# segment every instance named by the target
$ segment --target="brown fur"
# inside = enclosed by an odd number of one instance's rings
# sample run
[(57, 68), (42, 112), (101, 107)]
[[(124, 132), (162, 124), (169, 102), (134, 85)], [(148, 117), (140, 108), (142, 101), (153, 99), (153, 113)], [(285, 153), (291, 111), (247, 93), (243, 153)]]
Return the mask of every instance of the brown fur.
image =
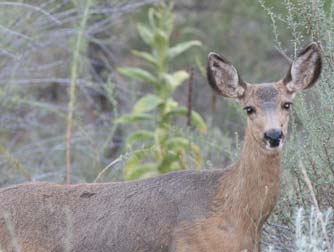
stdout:
[(241, 160), (227, 171), (226, 175), (222, 177), (219, 189), (210, 204), (210, 213), (208, 217), (190, 223), (184, 222), (177, 230), (176, 251), (192, 251), (196, 252), (215, 251), (258, 251), (262, 226), (272, 210), (279, 196), (280, 174), (280, 154), (268, 155), (264, 154), (253, 141), (247, 141), (246, 137), (246, 142), (243, 149), (242, 154), (243, 159)]
[[(36, 183), (19, 185), (0, 190), (0, 249), (4, 252), (60, 252), (64, 251), (79, 252), (237, 252), (245, 251), (252, 252), (260, 251), (261, 228), (278, 200), (280, 189), (280, 148), (268, 149), (263, 136), (268, 129), (280, 129), (286, 136), (289, 113), (283, 106), (286, 102), (291, 102), (294, 96), (294, 91), (309, 87), (316, 78), (309, 73), (318, 74), (319, 66), (313, 66), (318, 63), (317, 51), (302, 53), (313, 57), (298, 58), (289, 71), (293, 71), (289, 82), (282, 81), (267, 84), (251, 85), (241, 80), (236, 70), (229, 62), (214, 54), (210, 54), (208, 72), (210, 84), (215, 91), (225, 96), (237, 99), (243, 107), (253, 107), (255, 112), (249, 114), (244, 144), (239, 161), (226, 170), (190, 171), (174, 172), (153, 178), (131, 182), (96, 184), (58, 185), (46, 183)], [(302, 84), (294, 83), (292, 79), (301, 79), (305, 80)], [(313, 45), (307, 50), (316, 50)], [(299, 68), (308, 73), (299, 72)]]
[[(43, 183), (22, 185), (0, 190), (0, 243), (6, 252), (13, 251), (7, 225), (2, 217), (4, 212), (10, 215), (9, 223), (14, 227), (15, 238), (24, 252), (36, 245), (35, 251), (63, 251), (68, 229), (74, 232), (71, 241), (72, 251), (107, 251), (128, 252), (132, 251), (163, 252), (171, 251), (176, 252), (191, 251), (196, 252), (259, 251), (260, 229), (274, 206), (279, 194), (280, 153), (267, 153), (255, 140), (251, 129), (247, 128), (245, 142), (240, 161), (229, 169), (197, 172), (193, 171), (177, 172), (146, 180), (123, 183), (72, 185), (68, 186)], [(261, 98), (246, 95), (247, 102), (262, 103)], [(264, 87), (255, 85), (249, 95)], [(69, 209), (70, 216), (66, 216), (66, 209)]]

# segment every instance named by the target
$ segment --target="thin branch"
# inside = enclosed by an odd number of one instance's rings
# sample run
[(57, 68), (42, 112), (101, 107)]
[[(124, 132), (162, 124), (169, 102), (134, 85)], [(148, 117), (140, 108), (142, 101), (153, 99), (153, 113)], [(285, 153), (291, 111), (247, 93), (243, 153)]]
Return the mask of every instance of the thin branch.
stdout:
[(0, 2), (0, 6), (10, 6), (21, 7), (31, 9), (35, 11), (39, 12), (43, 14), (53, 21), (58, 24), (61, 24), (61, 21), (56, 18), (51, 14), (43, 9), (37, 6), (35, 6), (23, 3), (13, 2)]
[(22, 174), (27, 180), (31, 182), (33, 179), (26, 168), (22, 166), (20, 162), (12, 156), (8, 150), (1, 145), (0, 146), (0, 155), (3, 155), (5, 159), (6, 159), (9, 164), (10, 165)]
[(194, 70), (192, 66), (189, 71), (190, 76), (189, 78), (188, 93), (187, 110), (187, 126), (190, 127), (191, 127), (192, 121), (192, 92), (194, 77)]
[(8, 28), (1, 25), (0, 24), (0, 29), (4, 31), (6, 33), (7, 33), (23, 38), (31, 42), (34, 42), (33, 39), (26, 35), (22, 33), (9, 29)]
[(103, 175), (112, 167), (116, 164), (120, 162), (123, 158), (121, 155), (120, 157), (119, 157), (106, 166), (98, 175), (94, 181), (94, 183), (98, 183)]
[(3, 219), (4, 217), (6, 227), (9, 232), (10, 237), (12, 246), (14, 252), (22, 252), (22, 248), (20, 243), (19, 243), (17, 238), (15, 234), (15, 228), (10, 217), (10, 214), (6, 212), (4, 213), (3, 214)]
[(291, 64), (293, 61), (284, 51), (276, 47), (275, 48), (282, 57), (283, 55), (283, 59), (284, 58)]
[(80, 50), (82, 47), (84, 35), (84, 32), (89, 15), (89, 11), (93, 0), (86, 0), (85, 10), (84, 11), (76, 41), (73, 56), (73, 60), (71, 70), (71, 82), (68, 90), (69, 98), (68, 108), (67, 125), (66, 135), (65, 139), (66, 149), (66, 183), (69, 184), (71, 183), (71, 141), (73, 126), (73, 118), (74, 110), (76, 95), (75, 91), (76, 87), (76, 84), (78, 76), (79, 64)]
[(300, 160), (300, 164), (299, 165), (304, 176), (304, 179), (307, 186), (311, 194), (312, 200), (316, 208), (319, 218), (321, 225), (322, 231), (325, 238), (327, 247), (330, 250), (328, 251), (333, 251), (333, 247), (332, 249), (331, 246), (330, 240), (327, 233), (325, 221), (324, 222), (322, 211), (321, 213), (319, 205), (314, 191), (312, 183), (302, 162)]

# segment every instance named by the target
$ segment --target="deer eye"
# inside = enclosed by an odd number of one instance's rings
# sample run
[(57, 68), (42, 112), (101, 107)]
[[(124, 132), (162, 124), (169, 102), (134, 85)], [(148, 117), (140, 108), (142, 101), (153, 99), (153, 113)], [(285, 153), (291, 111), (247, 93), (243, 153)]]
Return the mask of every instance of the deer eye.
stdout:
[(290, 110), (290, 109), (292, 105), (292, 103), (290, 102), (285, 102), (282, 106), (282, 108), (286, 110)]
[(245, 107), (244, 108), (244, 109), (248, 115), (250, 115), (254, 113), (255, 113), (255, 108), (251, 106), (247, 106)]

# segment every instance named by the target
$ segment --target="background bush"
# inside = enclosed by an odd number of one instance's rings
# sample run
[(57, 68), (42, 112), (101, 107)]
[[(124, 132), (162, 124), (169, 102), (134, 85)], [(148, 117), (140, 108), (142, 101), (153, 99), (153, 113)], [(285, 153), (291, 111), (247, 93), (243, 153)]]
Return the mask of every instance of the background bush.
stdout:
[[(136, 30), (137, 23), (147, 23), (147, 10), (159, 0), (125, 0), (119, 1), (89, 0), (85, 1), (51, 0), (45, 1), (36, 0), (32, 1), (0, 1), (0, 183), (2, 187), (31, 180), (64, 182), (67, 170), (73, 183), (83, 182), (123, 180), (123, 168), (131, 155), (131, 151), (140, 150), (140, 145), (124, 152), (125, 140), (137, 126), (125, 124), (120, 126), (114, 121), (129, 112), (140, 98), (152, 92), (149, 88), (120, 74), (116, 69), (122, 66), (129, 66), (147, 69), (147, 65), (132, 55), (131, 50), (144, 51), (148, 49)], [(329, 251), (327, 247), (333, 244), (334, 147), (333, 141), (334, 109), (333, 72), (334, 61), (333, 32), (334, 5), (332, 0), (290, 0), (278, 1), (260, 0), (256, 2), (227, 0), (215, 1), (187, 0), (175, 3), (173, 13), (175, 17), (174, 29), (170, 36), (171, 45), (191, 40), (203, 41), (201, 49), (194, 49), (177, 58), (170, 66), (170, 72), (193, 68), (192, 108), (203, 116), (208, 127), (207, 135), (199, 135), (186, 125), (185, 120), (176, 120), (168, 133), (172, 136), (181, 136), (200, 146), (203, 160), (203, 168), (224, 167), (238, 158), (245, 125), (245, 116), (233, 102), (215, 97), (206, 83), (205, 68), (207, 54), (210, 50), (222, 53), (238, 67), (244, 79), (250, 82), (273, 81), (283, 77), (288, 67), (287, 57), (293, 58), (299, 49), (312, 40), (320, 42), (324, 60), (324, 67), (321, 79), (315, 88), (297, 98), (290, 126), (290, 140), (284, 151), (281, 198), (265, 228), (263, 236), (263, 247), (269, 251)], [(181, 106), (188, 106), (188, 85), (181, 85), (171, 97)], [(152, 125), (143, 125), (142, 130), (152, 130)]]
[(137, 29), (142, 41), (150, 48), (150, 52), (133, 50), (132, 53), (138, 58), (142, 59), (149, 66), (150, 71), (136, 67), (127, 67), (119, 68), (119, 72), (128, 77), (144, 84), (151, 86), (151, 93), (146, 94), (139, 99), (134, 106), (131, 113), (117, 119), (116, 123), (145, 123), (142, 128), (152, 128), (149, 130), (136, 130), (128, 136), (126, 143), (128, 150), (135, 146), (138, 148), (130, 154), (123, 169), (125, 179), (132, 179), (145, 178), (172, 171), (188, 169), (194, 167), (201, 168), (202, 164), (202, 155), (199, 147), (189, 139), (181, 135), (176, 136), (172, 131), (174, 127), (175, 117), (182, 117), (187, 119), (188, 126), (194, 125), (195, 129), (199, 132), (205, 133), (207, 128), (201, 116), (195, 111), (191, 111), (191, 99), (188, 100), (188, 108), (184, 106), (180, 106), (172, 97), (173, 93), (189, 78), (189, 85), (192, 86), (193, 76), (193, 71), (190, 73), (184, 70), (180, 70), (169, 73), (172, 62), (195, 46), (201, 46), (201, 42), (195, 40), (182, 42), (175, 45), (170, 45), (170, 39), (174, 26), (173, 4), (168, 5), (164, 4), (161, 4), (148, 10), (148, 17), (147, 24), (139, 23)]

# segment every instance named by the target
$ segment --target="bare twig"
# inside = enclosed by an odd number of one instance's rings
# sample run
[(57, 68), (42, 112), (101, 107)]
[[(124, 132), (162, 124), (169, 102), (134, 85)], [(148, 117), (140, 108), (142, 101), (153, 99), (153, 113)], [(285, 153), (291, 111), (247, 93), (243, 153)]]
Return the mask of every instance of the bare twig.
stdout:
[(333, 176), (334, 176), (334, 171), (333, 162), (332, 162), (328, 152), (328, 150), (325, 144), (321, 145), (323, 146), (326, 157), (328, 164), (328, 166)]
[(93, 0), (86, 0), (85, 9), (80, 25), (79, 31), (76, 40), (73, 56), (73, 60), (71, 70), (71, 82), (68, 90), (69, 96), (68, 110), (67, 123), (67, 127), (65, 140), (66, 146), (66, 183), (69, 184), (71, 183), (71, 141), (73, 125), (73, 117), (75, 102), (75, 94), (76, 84), (78, 76), (79, 63), (80, 49), (82, 48), (84, 31), (89, 15), (89, 11)]
[(321, 213), (319, 205), (314, 191), (312, 183), (302, 162), (300, 161), (299, 165), (304, 176), (304, 179), (307, 186), (310, 192), (312, 199), (313, 202), (316, 208), (321, 225), (322, 231), (325, 238), (327, 247), (330, 250), (328, 251), (333, 251), (333, 248), (331, 248), (331, 243), (329, 237), (327, 233), (325, 221), (324, 222), (322, 211)]
[(284, 58), (291, 64), (293, 61), (284, 51), (276, 47), (275, 48), (282, 57), (283, 55), (283, 59)]
[(214, 113), (217, 111), (217, 94), (213, 92), (212, 91), (211, 104), (211, 112)]
[(3, 155), (6, 160), (7, 160), (9, 164), (22, 174), (28, 181), (33, 181), (33, 179), (26, 168), (23, 167), (18, 160), (13, 157), (8, 151), (9, 150), (5, 149), (1, 144), (0, 146), (0, 155)]
[(43, 9), (37, 6), (35, 6), (23, 3), (15, 2), (0, 2), (0, 6), (10, 6), (21, 7), (31, 9), (35, 11), (39, 12), (46, 16), (53, 21), (58, 24), (61, 24), (61, 21), (56, 18), (51, 14)]
[(190, 127), (191, 127), (192, 121), (192, 92), (194, 77), (194, 69), (192, 66), (189, 71), (189, 76), (190, 74), (189, 80), (188, 91), (187, 108), (187, 126)]
[(14, 226), (10, 218), (10, 217), (9, 213), (5, 212), (4, 215), (5, 222), (7, 229), (8, 229), (11, 240), (12, 245), (13, 249), (14, 252), (22, 252), (22, 250), (21, 246), (18, 241), (16, 237), (15, 232)]
[(9, 29), (1, 25), (0, 26), (0, 30), (1, 30), (6, 33), (9, 34), (11, 34), (15, 36), (23, 38), (31, 42), (34, 42), (33, 39), (26, 35), (22, 33)]
[(73, 214), (68, 206), (66, 206), (64, 210), (66, 219), (66, 234), (64, 244), (64, 252), (68, 252), (72, 251), (73, 239)]
[(119, 157), (106, 166), (98, 175), (94, 181), (94, 183), (98, 183), (103, 175), (112, 167), (116, 164), (120, 162), (122, 160), (122, 156)]

